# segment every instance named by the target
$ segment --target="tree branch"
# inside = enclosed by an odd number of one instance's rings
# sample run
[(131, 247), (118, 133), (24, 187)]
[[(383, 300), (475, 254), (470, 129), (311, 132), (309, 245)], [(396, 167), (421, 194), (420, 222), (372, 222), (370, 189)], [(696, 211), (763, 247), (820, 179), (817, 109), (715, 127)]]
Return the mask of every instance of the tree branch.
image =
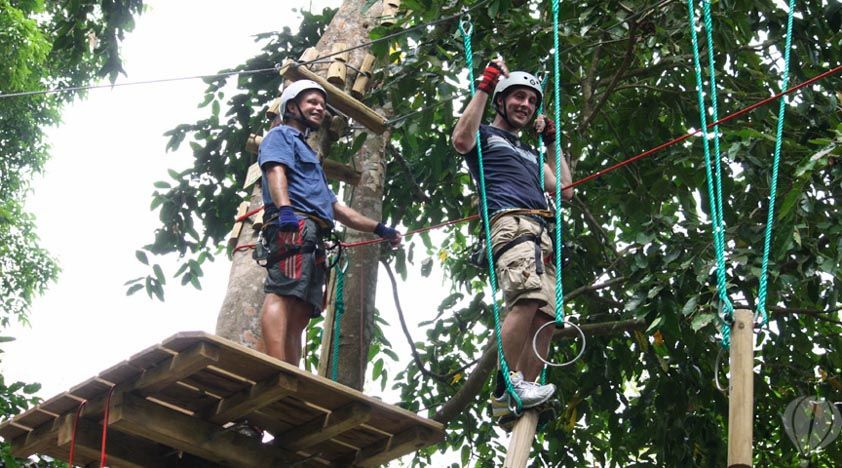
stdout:
[(424, 366), (407, 326), (400, 302), (397, 287), (397, 282), (390, 265), (385, 259), (381, 259), (381, 262), (384, 266), (391, 282), (394, 300), (402, 330), (412, 351), (413, 359), (422, 374), (429, 378), (432, 378), (443, 383), (449, 383), (455, 375), (467, 369), (479, 361), (479, 358), (456, 369), (446, 374), (439, 374), (429, 370)]
[(629, 28), (629, 33), (627, 49), (622, 64), (620, 65), (597, 103), (590, 112), (585, 117), (582, 123), (578, 126), (577, 131), (581, 133), (586, 130), (600, 110), (617, 85), (620, 79), (624, 74), (634, 57), (634, 46), (636, 42), (636, 34), (637, 22), (631, 21)]
[(416, 201), (427, 203), (431, 200), (424, 192), (415, 178), (411, 169), (408, 163), (401, 153), (393, 146), (390, 143), (387, 147), (387, 152), (398, 162), (408, 178), (413, 195)]

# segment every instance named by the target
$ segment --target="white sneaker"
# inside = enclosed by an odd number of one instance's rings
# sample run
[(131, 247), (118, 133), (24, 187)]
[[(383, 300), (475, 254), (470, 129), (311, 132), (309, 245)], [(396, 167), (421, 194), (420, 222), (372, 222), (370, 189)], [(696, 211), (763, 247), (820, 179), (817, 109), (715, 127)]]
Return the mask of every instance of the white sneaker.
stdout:
[(552, 397), (556, 390), (555, 384), (550, 384), (542, 385), (532, 382), (525, 381), (521, 372), (510, 373), (510, 379), (515, 392), (521, 400), (522, 408), (529, 408), (543, 404)]

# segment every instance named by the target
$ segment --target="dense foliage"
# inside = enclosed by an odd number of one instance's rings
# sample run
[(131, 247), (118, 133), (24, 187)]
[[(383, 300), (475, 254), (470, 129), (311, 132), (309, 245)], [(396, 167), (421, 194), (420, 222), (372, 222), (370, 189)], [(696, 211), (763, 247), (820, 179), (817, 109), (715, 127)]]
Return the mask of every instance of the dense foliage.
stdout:
[[(133, 17), (142, 11), (142, 0), (104, 1), (45, 2), (41, 0), (0, 0), (0, 94), (7, 94), (84, 85), (97, 78), (108, 77), (113, 81), (122, 70), (118, 47), (124, 33), (133, 27)], [(0, 100), (0, 327), (6, 327), (13, 320), (25, 321), (33, 298), (58, 276), (58, 265), (40, 245), (35, 232), (35, 218), (23, 208), (33, 176), (42, 170), (49, 156), (49, 148), (44, 132), (50, 126), (59, 123), (61, 107), (79, 96), (79, 92), (6, 97)], [(12, 383), (7, 385), (0, 376), (0, 416), (15, 415), (33, 402), (32, 394), (40, 387), (36, 384)], [(2, 458), (7, 466), (14, 464), (3, 445)], [(1, 343), (12, 338), (1, 338)]]
[[(596, 462), (604, 466), (725, 466), (727, 398), (713, 386), (718, 324), (713, 255), (700, 139), (695, 138), (576, 188), (575, 201), (564, 206), (566, 247), (572, 263), (564, 270), (564, 291), (581, 291), (565, 308), (583, 324), (642, 317), (648, 325), (638, 331), (589, 339), (585, 356), (573, 368), (549, 373), (559, 390), (564, 412), (544, 430), (534, 456), (549, 466), (579, 466)], [(788, 403), (798, 396), (816, 394), (832, 401), (842, 400), (839, 290), (842, 279), (842, 221), (838, 201), (842, 193), (842, 125), (838, 76), (802, 90), (788, 105), (769, 287), (770, 326), (758, 332), (756, 391), (755, 462), (763, 466), (791, 466), (799, 455), (786, 438), (780, 416)], [(699, 127), (686, 2), (630, 0), (622, 2), (561, 2), (561, 69), (563, 143), (577, 179)], [(381, 87), (367, 98), (370, 105), (390, 104), (397, 116), (419, 111), (396, 124), (383, 215), (412, 229), (472, 214), (477, 210), (466, 169), (450, 147), (449, 137), (463, 94), (465, 57), (454, 21), (406, 35), (372, 49), (387, 65), (374, 77)], [(239, 188), (253, 157), (242, 150), (248, 133), (261, 126), (261, 110), (281, 84), (276, 76), (250, 75), (238, 78), (240, 93), (226, 100), (221, 90), (226, 79), (210, 81), (205, 103), (211, 114), (207, 119), (172, 130), (171, 148), (188, 139), (197, 157), (195, 166), (160, 184), (152, 206), (160, 210), (162, 224), (148, 250), (159, 255), (176, 251), (186, 258), (178, 276), (197, 285), (202, 262), (217, 251), (243, 193)], [(771, 104), (722, 128), (729, 292), (736, 303), (753, 309), (758, 284), (777, 108)], [(466, 264), (466, 251), (478, 226), (450, 228), (437, 246), (422, 234), (395, 259), (399, 273), (415, 267), (428, 274), (432, 265), (440, 265), (453, 286), (437, 312), (431, 311), (418, 347), (423, 362), (442, 376), (477, 357), (489, 342), (490, 315), (481, 272)], [(720, 117), (778, 91), (786, 14), (774, 1), (724, 0), (713, 4)], [(548, 73), (552, 40), (549, 2), (493, 0), (472, 12), (476, 67), (500, 52), (513, 68)], [(839, 63), (842, 56), (842, 7), (837, 0), (798, 2), (793, 41), (792, 82), (801, 82)], [(463, 464), (491, 465), (504, 452), (485, 405), (488, 385), (449, 426), (447, 442), (440, 448), (461, 451)], [(394, 378), (406, 407), (433, 411), (449, 400), (469, 377), (459, 373), (442, 380), (427, 378), (414, 363)], [(268, 34), (264, 53), (234, 69), (261, 68), (300, 54), (305, 46), (316, 41), (330, 15), (305, 15), (300, 33)], [(396, 26), (371, 30), (371, 38), (458, 12), (463, 5), (441, 0), (405, 0)], [(349, 158), (361, 142), (352, 135), (335, 146), (334, 157)], [(842, 458), (838, 442), (815, 458), (822, 465)], [(157, 292), (161, 275), (149, 275), (146, 289)]]

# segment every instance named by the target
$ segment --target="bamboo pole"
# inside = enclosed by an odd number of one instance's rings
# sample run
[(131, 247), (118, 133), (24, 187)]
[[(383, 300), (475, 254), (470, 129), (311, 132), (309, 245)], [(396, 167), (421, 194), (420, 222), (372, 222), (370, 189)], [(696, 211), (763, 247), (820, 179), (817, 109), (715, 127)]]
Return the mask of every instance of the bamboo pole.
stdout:
[(528, 462), (536, 431), (538, 420), (538, 411), (534, 410), (528, 410), (520, 417), (515, 424), (504, 464), (504, 468), (525, 468)]
[(344, 51), (348, 47), (346, 43), (338, 42), (333, 45), (332, 52), (338, 54), (333, 56), (333, 60), (328, 69), (327, 76), (328, 81), (336, 86), (340, 89), (344, 89), (346, 83), (347, 67), (347, 63), (349, 56), (349, 52)]
[(728, 459), (727, 463), (729, 468), (744, 468), (752, 466), (753, 414), (753, 352), (754, 340), (753, 319), (754, 315), (752, 311), (744, 309), (739, 309), (734, 312), (734, 322), (732, 329), (730, 351), (729, 419), (728, 436)]
[(375, 56), (371, 54), (367, 54), (364, 58), (360, 65), (358, 74), (354, 82), (350, 92), (351, 96), (358, 100), (362, 99), (368, 86), (369, 81), (375, 60), (376, 60)]
[(295, 63), (287, 63), (280, 69), (280, 74), (286, 78), (294, 80), (306, 79), (314, 81), (322, 86), (328, 94), (328, 103), (339, 111), (352, 118), (376, 134), (381, 134), (385, 132), (387, 128), (386, 119), (373, 110), (344, 92), (320, 76), (303, 67)]

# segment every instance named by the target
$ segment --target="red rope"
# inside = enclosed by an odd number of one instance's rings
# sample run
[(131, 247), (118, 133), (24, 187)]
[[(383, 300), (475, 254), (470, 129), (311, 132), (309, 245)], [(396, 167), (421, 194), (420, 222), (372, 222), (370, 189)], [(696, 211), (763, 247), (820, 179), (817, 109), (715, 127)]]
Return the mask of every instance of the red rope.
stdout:
[[(686, 140), (701, 133), (702, 129), (698, 129), (650, 149), (630, 158), (589, 175), (561, 188), (564, 190), (578, 186), (613, 171), (654, 154), (662, 150)], [(709, 128), (722, 124), (791, 93), (836, 73), (842, 70), (842, 64), (777, 94), (771, 96), (726, 116), (708, 125)], [(448, 221), (407, 232), (404, 236), (408, 236), (425, 232), (447, 226), (475, 220), (480, 215), (472, 215), (462, 218)], [(349, 243), (340, 243), (345, 248), (351, 248), (381, 243), (388, 239), (379, 238)], [(260, 211), (262, 207), (237, 218), (239, 222)], [(255, 245), (244, 245), (236, 247), (235, 252), (252, 248)]]
[(236, 223), (242, 222), (249, 218), (253, 215), (263, 210), (263, 206), (261, 206), (239, 217), (235, 218), (235, 223)]
[[(575, 187), (651, 155), (701, 133), (702, 129), (698, 129), (650, 149), (630, 158), (578, 180), (562, 188), (562, 190)], [(806, 81), (726, 116), (708, 125), (708, 129), (721, 124), (744, 114), (818, 81), (841, 71), (842, 71), (842, 64), (816, 76)], [(407, 232), (405, 236), (423, 232), (453, 224), (470, 221), (478, 218), (477, 214), (459, 219), (453, 220)], [(353, 243), (343, 243), (342, 247), (349, 248), (380, 243), (388, 239), (372, 239)]]
[(73, 426), (73, 430), (71, 436), (69, 455), (68, 466), (72, 468), (75, 454), (76, 436), (77, 436), (79, 419), (80, 419), (81, 413), (87, 402), (87, 400), (83, 400), (79, 405), (76, 412)]
[(110, 409), (110, 404), (113, 392), (116, 386), (112, 386), (109, 390), (106, 400), (105, 405), (103, 419), (103, 425), (101, 445), (100, 463), (100, 467), (103, 468), (106, 466), (106, 443), (108, 428), (108, 424)]

